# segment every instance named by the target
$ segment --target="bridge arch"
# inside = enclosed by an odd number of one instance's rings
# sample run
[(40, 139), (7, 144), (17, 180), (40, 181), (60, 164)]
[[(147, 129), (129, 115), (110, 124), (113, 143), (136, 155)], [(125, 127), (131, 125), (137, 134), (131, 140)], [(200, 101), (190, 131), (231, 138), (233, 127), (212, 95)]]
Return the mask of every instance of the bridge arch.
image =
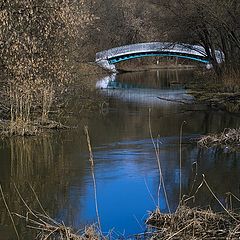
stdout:
[[(124, 61), (131, 59), (138, 58), (153, 56), (165, 56), (183, 58), (201, 62), (205, 64), (209, 64), (210, 62), (208, 58), (205, 50), (202, 46), (186, 44), (178, 44), (166, 42), (152, 42), (150, 43), (142, 43), (123, 46), (111, 49), (96, 53), (96, 63), (100, 66), (107, 70), (114, 72), (116, 72), (115, 64)], [(215, 53), (218, 63), (220, 63), (224, 60), (224, 56), (222, 52), (216, 49)]]

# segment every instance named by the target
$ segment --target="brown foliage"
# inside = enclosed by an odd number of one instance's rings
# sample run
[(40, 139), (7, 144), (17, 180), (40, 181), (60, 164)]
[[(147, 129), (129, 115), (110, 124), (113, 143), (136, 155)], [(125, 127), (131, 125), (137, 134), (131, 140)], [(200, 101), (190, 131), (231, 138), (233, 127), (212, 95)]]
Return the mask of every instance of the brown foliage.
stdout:
[(21, 129), (29, 125), (33, 117), (32, 111), (37, 109), (43, 122), (47, 120), (50, 109), (54, 100), (54, 94), (57, 89), (63, 87), (65, 83), (71, 81), (72, 71), (71, 52), (77, 44), (78, 40), (84, 38), (85, 29), (95, 18), (90, 9), (92, 5), (85, 0), (76, 1), (72, 0), (47, 0), (43, 1), (23, 0), (5, 0), (0, 5), (0, 64), (3, 69), (5, 81), (8, 82), (9, 103), (11, 110), (11, 119), (10, 128), (14, 126), (12, 133), (17, 133), (19, 130), (23, 133)]

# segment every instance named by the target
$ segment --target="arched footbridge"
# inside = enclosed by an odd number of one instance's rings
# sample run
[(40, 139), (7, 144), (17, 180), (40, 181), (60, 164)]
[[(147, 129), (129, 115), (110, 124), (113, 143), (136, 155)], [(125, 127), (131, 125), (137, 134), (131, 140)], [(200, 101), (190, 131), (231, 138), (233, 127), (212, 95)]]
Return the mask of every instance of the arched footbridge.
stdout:
[[(152, 42), (150, 43), (142, 43), (123, 46), (114, 48), (100, 52), (96, 53), (96, 58), (95, 62), (100, 66), (108, 71), (117, 72), (115, 65), (117, 63), (131, 59), (146, 57), (153, 56), (172, 57), (183, 58), (201, 62), (205, 64), (210, 64), (210, 60), (207, 56), (205, 49), (201, 46), (195, 45), (164, 42)], [(216, 49), (215, 53), (218, 63), (223, 62), (224, 56), (222, 52)]]

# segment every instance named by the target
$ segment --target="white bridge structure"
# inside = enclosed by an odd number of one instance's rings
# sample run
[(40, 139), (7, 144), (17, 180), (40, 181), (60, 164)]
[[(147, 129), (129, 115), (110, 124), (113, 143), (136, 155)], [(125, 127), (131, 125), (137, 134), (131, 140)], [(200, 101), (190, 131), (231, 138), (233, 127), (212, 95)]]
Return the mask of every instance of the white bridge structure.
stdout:
[[(210, 59), (208, 57), (204, 48), (204, 47), (198, 45), (182, 44), (178, 43), (160, 42), (152, 42), (148, 43), (141, 43), (123, 46), (114, 48), (100, 52), (96, 53), (96, 58), (95, 62), (100, 66), (105, 69), (112, 72), (117, 72), (115, 65), (117, 63), (131, 59), (153, 56), (171, 57), (182, 58), (193, 60), (204, 63), (204, 64), (211, 65)], [(224, 55), (222, 51), (216, 49), (215, 54), (218, 64), (222, 63), (224, 60)]]

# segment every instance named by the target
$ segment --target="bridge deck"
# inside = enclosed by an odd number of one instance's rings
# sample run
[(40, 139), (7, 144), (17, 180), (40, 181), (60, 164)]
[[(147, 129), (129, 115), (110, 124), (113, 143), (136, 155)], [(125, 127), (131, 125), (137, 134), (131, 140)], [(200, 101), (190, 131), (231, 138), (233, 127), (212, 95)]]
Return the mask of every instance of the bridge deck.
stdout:
[[(180, 44), (165, 42), (153, 42), (149, 43), (141, 43), (123, 46), (114, 48), (100, 52), (96, 53), (96, 63), (106, 69), (115, 71), (115, 63), (138, 57), (153, 56), (169, 56), (182, 57), (202, 62), (207, 63), (209, 62), (205, 49), (202, 46), (186, 44)], [(217, 50), (215, 53), (218, 61), (220, 64), (223, 60), (223, 53)]]
[(100, 52), (99, 51), (96, 55), (96, 60), (108, 59), (112, 57), (120, 56), (126, 54), (130, 54), (140, 52), (150, 52), (154, 51), (158, 52), (162, 51), (181, 52), (185, 52), (191, 54), (202, 56), (206, 56), (205, 50), (202, 46), (185, 44), (177, 44), (165, 42), (153, 42), (151, 43), (142, 43), (123, 46), (114, 48)]

